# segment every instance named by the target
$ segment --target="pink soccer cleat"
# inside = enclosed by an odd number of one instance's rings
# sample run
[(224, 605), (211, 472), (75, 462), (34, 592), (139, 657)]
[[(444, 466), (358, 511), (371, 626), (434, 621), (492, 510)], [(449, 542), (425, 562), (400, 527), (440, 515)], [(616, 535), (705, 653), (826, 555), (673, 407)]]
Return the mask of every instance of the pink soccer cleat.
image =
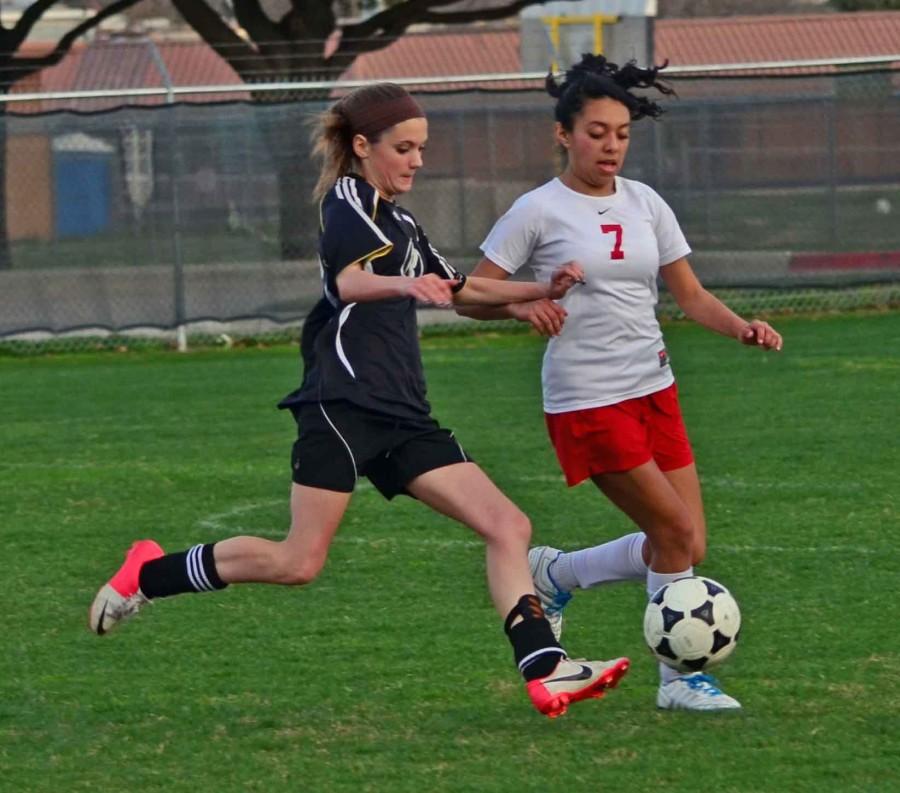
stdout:
[(552, 719), (564, 714), (568, 708), (569, 704), (586, 699), (603, 697), (608, 690), (615, 687), (628, 670), (630, 663), (627, 658), (620, 658), (609, 661), (591, 661), (580, 659), (574, 660), (564, 657), (551, 674), (546, 677), (526, 682), (526, 689), (536, 709)]
[(139, 540), (134, 543), (127, 553), (123, 564), (116, 573), (98, 592), (91, 606), (89, 617), (89, 629), (98, 635), (103, 635), (120, 622), (134, 615), (146, 604), (150, 602), (139, 589), (139, 575), (141, 567), (147, 562), (163, 556), (165, 551), (153, 540)]

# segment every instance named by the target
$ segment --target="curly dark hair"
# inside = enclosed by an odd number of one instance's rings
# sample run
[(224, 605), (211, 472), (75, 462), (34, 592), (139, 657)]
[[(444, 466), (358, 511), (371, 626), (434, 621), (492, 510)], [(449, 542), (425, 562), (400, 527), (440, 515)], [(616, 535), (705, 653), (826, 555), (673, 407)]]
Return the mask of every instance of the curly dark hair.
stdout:
[(551, 72), (547, 76), (545, 83), (547, 93), (556, 99), (555, 118), (566, 130), (571, 130), (574, 118), (583, 108), (586, 100), (607, 97), (617, 100), (627, 107), (633, 121), (646, 117), (657, 118), (665, 111), (660, 105), (644, 96), (633, 93), (633, 89), (654, 89), (664, 95), (675, 95), (674, 89), (658, 78), (659, 72), (667, 66), (668, 62), (649, 68), (641, 68), (632, 60), (620, 67), (603, 56), (586, 53), (582, 55), (581, 61), (567, 70), (562, 80), (558, 81)]

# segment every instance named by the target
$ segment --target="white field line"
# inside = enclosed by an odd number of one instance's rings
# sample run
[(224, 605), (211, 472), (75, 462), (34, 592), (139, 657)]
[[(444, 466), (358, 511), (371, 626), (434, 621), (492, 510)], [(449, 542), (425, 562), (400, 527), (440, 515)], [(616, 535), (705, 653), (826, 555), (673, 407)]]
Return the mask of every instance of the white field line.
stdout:
[[(236, 506), (228, 510), (208, 515), (200, 519), (196, 525), (207, 532), (221, 537), (242, 534), (247, 534), (276, 539), (284, 537), (287, 531), (287, 526), (275, 528), (263, 527), (256, 525), (243, 525), (241, 518), (247, 515), (281, 505), (287, 507), (287, 499), (253, 502)], [(762, 544), (721, 544), (712, 542), (711, 551), (733, 554), (759, 554), (800, 555), (824, 553), (851, 556), (873, 556), (891, 553), (886, 550), (855, 545), (789, 546)], [(338, 533), (333, 541), (340, 544), (363, 545), (374, 547), (387, 545), (432, 548), (482, 548), (481, 540), (425, 537), (416, 536), (412, 533), (404, 535), (372, 537)], [(372, 487), (367, 483), (360, 483), (360, 487)]]

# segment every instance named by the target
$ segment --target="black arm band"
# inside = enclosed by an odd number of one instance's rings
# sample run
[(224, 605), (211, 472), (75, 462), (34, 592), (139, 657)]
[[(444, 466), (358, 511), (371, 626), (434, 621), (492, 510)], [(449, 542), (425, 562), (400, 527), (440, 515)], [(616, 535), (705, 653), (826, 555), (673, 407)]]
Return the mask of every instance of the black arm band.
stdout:
[(461, 272), (459, 275), (459, 280), (451, 289), (452, 293), (456, 294), (456, 293), (460, 292), (465, 285), (467, 281), (467, 276)]

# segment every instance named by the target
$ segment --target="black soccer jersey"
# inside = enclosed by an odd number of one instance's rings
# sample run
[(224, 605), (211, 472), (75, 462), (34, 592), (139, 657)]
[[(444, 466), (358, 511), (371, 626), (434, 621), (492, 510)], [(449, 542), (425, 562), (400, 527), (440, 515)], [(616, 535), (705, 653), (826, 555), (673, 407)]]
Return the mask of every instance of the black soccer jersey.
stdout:
[(375, 189), (360, 177), (352, 175), (340, 178), (322, 200), (319, 251), (324, 296), (304, 324), (302, 347), (306, 370), (302, 386), (279, 403), (280, 407), (326, 400), (346, 400), (371, 410), (405, 418), (418, 418), (430, 412), (419, 349), (415, 299), (404, 298), (354, 303), (341, 301), (336, 284), (337, 275), (348, 265), (360, 263), (376, 275), (417, 277), (431, 272), (445, 279), (463, 278), (432, 246), (411, 213), (381, 198)]

